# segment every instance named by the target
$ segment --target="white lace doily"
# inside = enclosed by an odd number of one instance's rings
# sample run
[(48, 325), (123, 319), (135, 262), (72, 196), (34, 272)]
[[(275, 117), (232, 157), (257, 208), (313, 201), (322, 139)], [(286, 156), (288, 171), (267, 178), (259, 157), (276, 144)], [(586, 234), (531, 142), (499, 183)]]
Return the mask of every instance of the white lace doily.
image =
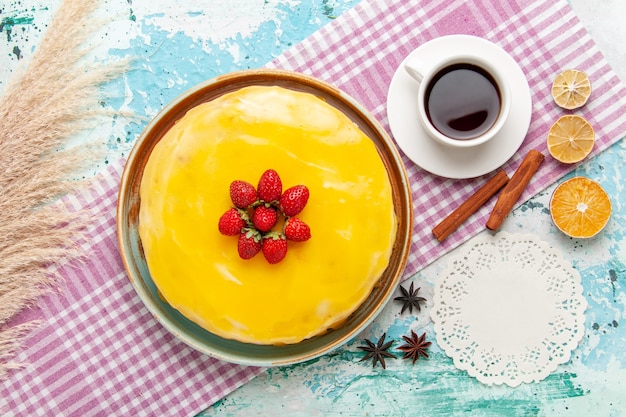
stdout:
[(469, 242), (460, 255), (452, 260), (435, 283), (433, 305), (431, 314), (438, 343), (454, 361), (455, 366), (486, 384), (506, 384), (514, 387), (522, 383), (542, 380), (563, 363), (569, 360), (571, 353), (583, 336), (586, 304), (579, 273), (561, 257), (560, 253), (536, 237), (529, 235), (511, 235), (501, 232), (496, 235), (481, 235)]

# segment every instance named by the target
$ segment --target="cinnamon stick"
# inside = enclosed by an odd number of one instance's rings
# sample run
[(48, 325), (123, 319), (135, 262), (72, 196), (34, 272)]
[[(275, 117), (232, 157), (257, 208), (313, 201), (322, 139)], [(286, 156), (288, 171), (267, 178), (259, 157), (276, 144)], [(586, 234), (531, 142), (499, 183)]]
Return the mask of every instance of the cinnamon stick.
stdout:
[(466, 220), (481, 207), (494, 195), (509, 182), (509, 176), (501, 169), (479, 189), (456, 209), (437, 225), (433, 228), (432, 232), (436, 239), (441, 242), (453, 232)]
[(497, 201), (486, 224), (487, 228), (493, 231), (497, 231), (501, 226), (503, 222), (519, 198), (532, 177), (536, 172), (543, 161), (545, 157), (541, 152), (533, 149), (526, 156), (511, 178), (510, 182), (504, 188)]

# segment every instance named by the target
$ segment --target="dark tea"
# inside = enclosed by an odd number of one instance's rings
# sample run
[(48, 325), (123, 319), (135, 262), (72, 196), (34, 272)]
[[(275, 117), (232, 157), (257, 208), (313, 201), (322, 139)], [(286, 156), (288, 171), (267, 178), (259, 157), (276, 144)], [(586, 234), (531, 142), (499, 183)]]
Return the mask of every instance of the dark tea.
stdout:
[(426, 91), (425, 98), (425, 107), (428, 118), (433, 126), (444, 135), (453, 139), (464, 140), (476, 138), (490, 129), (496, 121), (500, 112), (501, 104), (501, 98), (499, 89), (493, 77), (485, 70), (475, 65), (469, 64), (454, 64), (443, 69), (433, 77)]

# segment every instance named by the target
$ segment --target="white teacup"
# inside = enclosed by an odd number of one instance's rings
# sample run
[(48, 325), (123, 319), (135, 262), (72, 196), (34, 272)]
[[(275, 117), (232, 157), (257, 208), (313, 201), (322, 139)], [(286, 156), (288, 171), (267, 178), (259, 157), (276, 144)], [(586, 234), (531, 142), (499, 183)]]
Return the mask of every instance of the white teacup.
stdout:
[(494, 138), (507, 121), (511, 105), (511, 96), (507, 79), (497, 66), (478, 55), (468, 54), (449, 56), (432, 62), (423, 62), (416, 57), (407, 61), (404, 66), (408, 74), (420, 84), (417, 95), (419, 120), (430, 137), (442, 144), (459, 148), (481, 145)]

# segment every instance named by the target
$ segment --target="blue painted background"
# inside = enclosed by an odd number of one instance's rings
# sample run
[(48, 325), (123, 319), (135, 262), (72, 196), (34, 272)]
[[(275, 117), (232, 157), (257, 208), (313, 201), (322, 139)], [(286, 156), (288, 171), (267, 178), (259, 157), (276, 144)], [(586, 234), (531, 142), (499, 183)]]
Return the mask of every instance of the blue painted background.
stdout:
[[(400, 304), (390, 303), (378, 319), (355, 340), (337, 351), (309, 363), (270, 370), (205, 411), (203, 415), (285, 415), (298, 416), (321, 415), (351, 415), (550, 416), (626, 416), (626, 325), (623, 321), (626, 309), (626, 249), (624, 244), (626, 151), (623, 139), (598, 157), (580, 166), (572, 175), (584, 175), (599, 181), (612, 196), (613, 216), (606, 230), (594, 239), (581, 241), (565, 237), (553, 228), (547, 207), (552, 187), (518, 208), (502, 227), (505, 232), (533, 232), (563, 250), (563, 255), (581, 274), (588, 306), (583, 342), (573, 353), (572, 360), (543, 381), (514, 388), (485, 386), (454, 367), (451, 360), (433, 343), (429, 358), (420, 358), (415, 365), (403, 360), (387, 360), (387, 370), (360, 361), (363, 353), (357, 348), (366, 337), (376, 341), (384, 331), (397, 347), (410, 329), (426, 333), (434, 343), (432, 324), (428, 315), (434, 280), (447, 264), (448, 255), (411, 278), (428, 300), (420, 313), (400, 315)], [(106, 12), (124, 16), (123, 33), (101, 33), (100, 40), (104, 45), (100, 59), (132, 58), (131, 70), (121, 78), (104, 86), (102, 105), (120, 113), (112, 121), (105, 143), (108, 153), (101, 166), (126, 155), (144, 126), (166, 104), (187, 89), (214, 76), (236, 70), (260, 67), (360, 1), (303, 0), (263, 2), (271, 9), (270, 17), (244, 36), (236, 35), (214, 42), (200, 34), (160, 26), (153, 22), (167, 11), (156, 8), (153, 15), (137, 13), (138, 1), (105, 1)], [(58, 2), (28, 1), (0, 2), (0, 89), (32, 54)], [(207, 15), (200, 6), (179, 6), (187, 13), (180, 24), (205, 19), (209, 28), (216, 16)], [(233, 5), (233, 11), (223, 10), (218, 17), (245, 26), (236, 16), (242, 11)]]

